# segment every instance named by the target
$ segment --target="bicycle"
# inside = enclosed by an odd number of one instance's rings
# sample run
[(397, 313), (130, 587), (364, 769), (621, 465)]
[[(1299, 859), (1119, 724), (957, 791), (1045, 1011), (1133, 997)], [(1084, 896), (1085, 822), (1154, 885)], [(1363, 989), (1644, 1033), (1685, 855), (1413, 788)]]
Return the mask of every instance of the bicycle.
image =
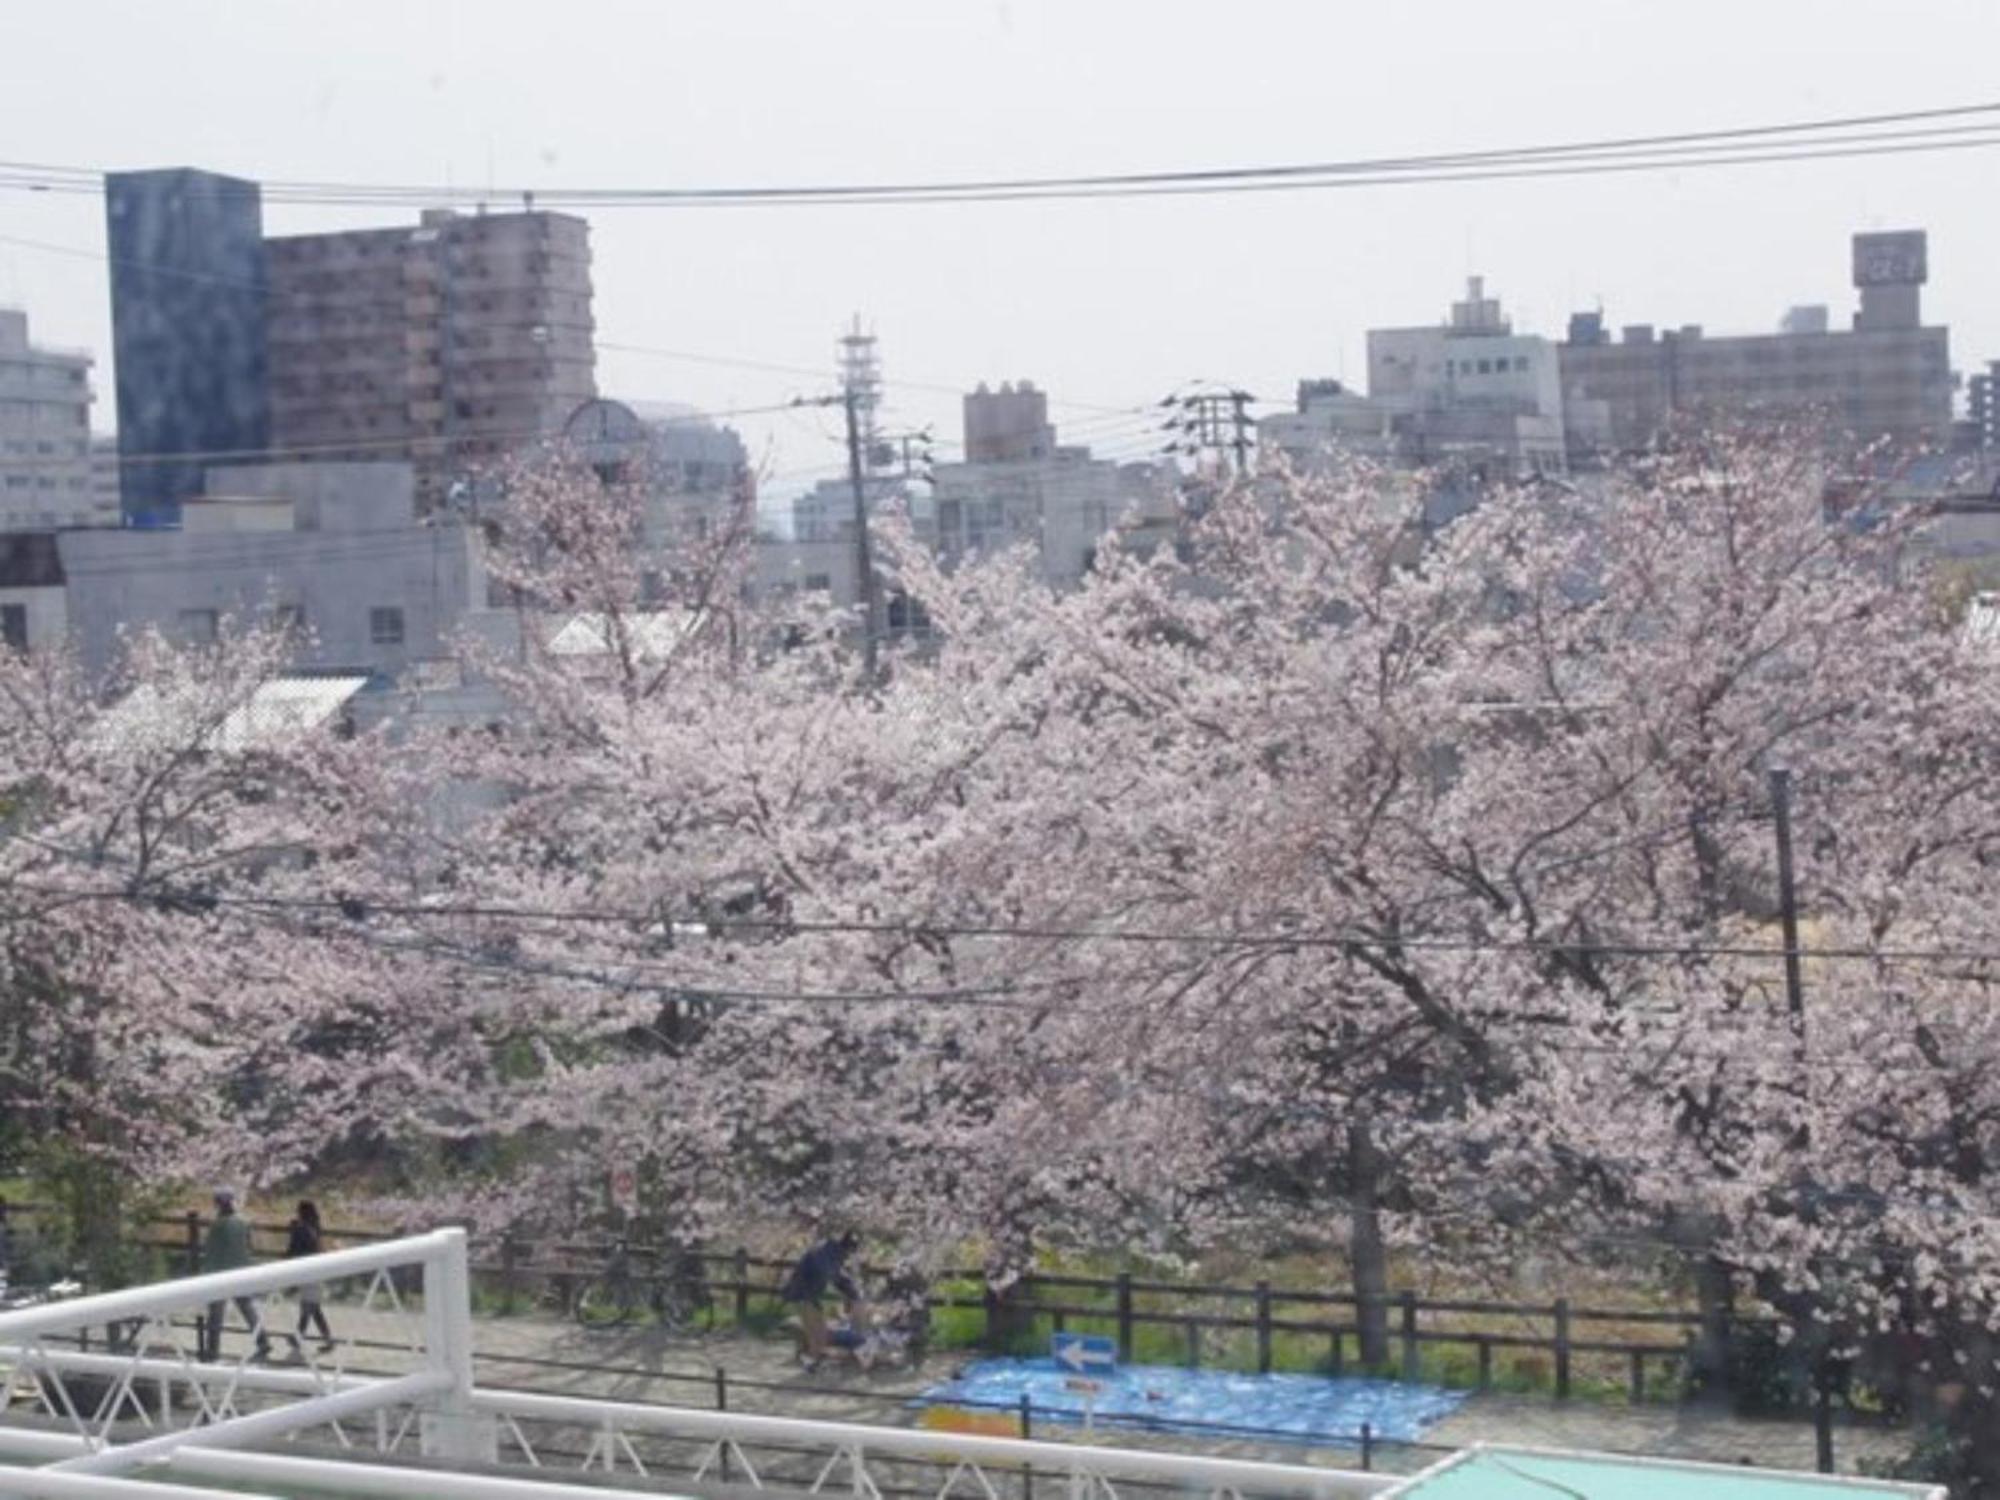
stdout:
[(602, 1272), (579, 1289), (573, 1304), (573, 1317), (585, 1329), (613, 1329), (629, 1325), (647, 1311), (658, 1326), (673, 1333), (687, 1330), (713, 1303), (700, 1257), (688, 1251), (675, 1255), (669, 1266), (647, 1270), (634, 1263), (648, 1254), (657, 1259), (660, 1252), (634, 1252), (625, 1239), (615, 1240), (612, 1255)]

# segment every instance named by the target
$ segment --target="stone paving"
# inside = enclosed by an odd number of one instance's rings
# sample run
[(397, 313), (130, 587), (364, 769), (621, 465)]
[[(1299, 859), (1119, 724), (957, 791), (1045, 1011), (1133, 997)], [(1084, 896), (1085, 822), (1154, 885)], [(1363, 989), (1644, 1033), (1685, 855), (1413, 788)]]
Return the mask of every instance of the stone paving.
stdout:
[[(797, 1364), (788, 1338), (727, 1334), (668, 1336), (651, 1329), (600, 1331), (537, 1316), (482, 1316), (475, 1320), (479, 1379), (482, 1385), (714, 1408), (720, 1383), (731, 1410), (903, 1426), (916, 1420), (910, 1397), (974, 1358), (967, 1353), (933, 1354), (922, 1369), (862, 1371), (833, 1361), (809, 1377)], [(1814, 1463), (1813, 1430), (1804, 1422), (1748, 1420), (1705, 1408), (1659, 1403), (1625, 1404), (1476, 1393), (1453, 1415), (1433, 1427), (1420, 1447), (1382, 1445), (1373, 1456), (1379, 1468), (1407, 1471), (1476, 1441), (1489, 1440), (1809, 1469)], [(1353, 1468), (1358, 1461), (1353, 1447), (1310, 1447), (1293, 1442), (1098, 1430), (1095, 1441)], [(1860, 1459), (1894, 1456), (1908, 1447), (1905, 1433), (1844, 1423), (1835, 1429), (1836, 1468), (1852, 1473)], [(341, 1338), (389, 1341), (399, 1337), (395, 1318), (334, 1303), (327, 1308)], [(386, 1371), (407, 1367), (409, 1355), (365, 1346), (342, 1357), (347, 1368)], [(1059, 1440), (1080, 1436), (1078, 1427), (1052, 1423), (1037, 1426), (1035, 1437)]]

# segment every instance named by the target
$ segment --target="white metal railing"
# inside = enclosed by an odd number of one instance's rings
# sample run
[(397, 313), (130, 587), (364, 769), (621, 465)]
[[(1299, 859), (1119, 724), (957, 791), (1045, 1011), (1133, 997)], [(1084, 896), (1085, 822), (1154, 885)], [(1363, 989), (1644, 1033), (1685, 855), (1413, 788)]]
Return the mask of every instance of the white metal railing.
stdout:
[[(659, 1492), (604, 1488), (624, 1473), (653, 1479), (692, 1473), (689, 1488), (720, 1486), (864, 1500), (914, 1488), (939, 1500), (1029, 1500), (1039, 1482), (1043, 1500), (1120, 1500), (1121, 1488), (1166, 1488), (1215, 1500), (1370, 1500), (1394, 1481), (1379, 1474), (1082, 1443), (1004, 1438), (474, 1388), (465, 1235), (450, 1230), (358, 1249), (198, 1277), (0, 1314), (0, 1419), (17, 1397), (26, 1397), (42, 1420), (39, 1428), (0, 1423), (0, 1451), (42, 1466), (0, 1472), (0, 1493), (115, 1500), (143, 1494), (206, 1497), (201, 1481), (431, 1500), (569, 1500)], [(367, 1282), (360, 1308), (397, 1313), (408, 1328), (409, 1371), (386, 1375), (349, 1374), (340, 1352), (323, 1362), (301, 1343), (298, 1364), (278, 1367), (253, 1362), (252, 1340), (279, 1335), (269, 1317), (283, 1293), (344, 1279)], [(188, 1348), (191, 1321), (243, 1298), (251, 1336), (227, 1359), (214, 1335)], [(308, 1432), (324, 1432), (345, 1456), (244, 1450)], [(103, 1324), (123, 1330), (120, 1348), (85, 1350), (75, 1336)], [(412, 1307), (399, 1288), (398, 1272), (421, 1274), (421, 1301)], [(370, 1416), (374, 1433), (357, 1441), (346, 1426)], [(448, 1470), (404, 1463), (413, 1456), (447, 1462)]]
[(547, 1424), (592, 1435), (576, 1470), (649, 1474), (637, 1438), (700, 1444), (692, 1483), (730, 1479), (755, 1489), (779, 1489), (751, 1458), (758, 1449), (810, 1454), (811, 1482), (781, 1486), (821, 1495), (839, 1487), (862, 1500), (882, 1500), (874, 1466), (886, 1461), (931, 1466), (944, 1473), (933, 1494), (940, 1500), (968, 1494), (978, 1500), (998, 1500), (1001, 1479), (1011, 1486), (1024, 1470), (1068, 1484), (1069, 1500), (1115, 1500), (1118, 1484), (1148, 1484), (1202, 1492), (1223, 1500), (1363, 1500), (1394, 1483), (1393, 1475), (1138, 1449), (961, 1434), (503, 1391), (475, 1391), (473, 1408), (499, 1422), (499, 1445), (534, 1467), (552, 1467), (531, 1440), (523, 1423)]
[[(340, 1424), (370, 1413), (377, 1418), (378, 1446), (387, 1447), (387, 1414), (402, 1411), (397, 1440), (415, 1426), (426, 1452), (458, 1458), (483, 1458), (482, 1421), (471, 1412), (471, 1341), (465, 1236), (461, 1230), (446, 1230), (377, 1245), (171, 1281), (0, 1314), (0, 1412), (24, 1397), (70, 1446), (49, 1467), (0, 1477), (0, 1490), (11, 1493), (123, 1495), (135, 1488), (117, 1474), (161, 1463), (192, 1443), (211, 1449), (258, 1442), (309, 1428), (328, 1427), (345, 1447), (351, 1443)], [(363, 1282), (362, 1310), (388, 1312), (404, 1329), (414, 1371), (383, 1380), (351, 1377), (342, 1368), (349, 1342), (336, 1340), (331, 1360), (275, 1326), (275, 1303), (283, 1294), (336, 1281)], [(222, 1321), (232, 1309), (244, 1315), (248, 1336), (233, 1358), (225, 1358)], [(288, 1340), (300, 1362), (288, 1370), (253, 1364), (268, 1347)], [(79, 1347), (87, 1330), (100, 1326), (116, 1331), (113, 1351), (96, 1354)], [(413, 1306), (398, 1284), (412, 1272), (420, 1278), (421, 1301)], [(159, 1391), (156, 1408), (144, 1399), (148, 1387)], [(109, 1487), (79, 1490), (86, 1480)]]

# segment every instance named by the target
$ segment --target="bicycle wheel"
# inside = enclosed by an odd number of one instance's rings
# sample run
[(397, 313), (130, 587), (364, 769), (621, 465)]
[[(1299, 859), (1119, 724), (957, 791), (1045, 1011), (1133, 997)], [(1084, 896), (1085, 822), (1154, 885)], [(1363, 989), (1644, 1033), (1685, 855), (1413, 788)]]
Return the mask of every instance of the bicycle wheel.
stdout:
[(653, 1300), (653, 1313), (662, 1327), (674, 1332), (688, 1331), (708, 1308), (709, 1299), (705, 1288), (678, 1282), (656, 1284)]
[(625, 1326), (636, 1316), (641, 1304), (636, 1287), (629, 1278), (599, 1279), (586, 1285), (578, 1295), (575, 1306), (575, 1319), (584, 1328), (612, 1328)]

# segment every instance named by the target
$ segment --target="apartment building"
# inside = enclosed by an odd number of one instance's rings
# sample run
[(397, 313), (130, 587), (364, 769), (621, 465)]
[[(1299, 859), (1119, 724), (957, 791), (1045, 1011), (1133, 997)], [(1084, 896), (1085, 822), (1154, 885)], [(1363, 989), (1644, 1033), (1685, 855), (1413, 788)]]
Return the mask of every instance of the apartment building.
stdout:
[(464, 215), (438, 209), (424, 213), (418, 226), (276, 237), (266, 241), (272, 440), (282, 456), (309, 461), (398, 460), (413, 465), (419, 511), (441, 507), (455, 483), (510, 451), (559, 432), (573, 411), (596, 394), (588, 224), (576, 217), (540, 212)]
[(90, 382), (92, 359), (87, 353), (39, 347), (30, 342), (27, 316), (24, 311), (0, 308), (0, 531), (22, 531), (91, 524), (104, 519), (98, 515), (91, 467), (90, 409), (93, 398)]
[(1627, 325), (1614, 343), (1599, 312), (1573, 316), (1567, 340), (1561, 347), (1561, 380), (1568, 399), (1602, 402), (1608, 412), (1607, 445), (1614, 451), (1631, 451), (1655, 439), (1679, 413), (1746, 418), (1798, 418), (1826, 422), (1836, 433), (1863, 443), (1885, 438), (1905, 448), (1944, 443), (1951, 436), (1952, 396), (1948, 328), (1922, 325), (1919, 291), (1928, 278), (1927, 238), (1923, 230), (1853, 236), (1852, 277), (1860, 302), (1849, 329), (1832, 329), (1823, 306), (1792, 308), (1776, 333), (1717, 337), (1697, 325), (1658, 331), (1650, 324)]

